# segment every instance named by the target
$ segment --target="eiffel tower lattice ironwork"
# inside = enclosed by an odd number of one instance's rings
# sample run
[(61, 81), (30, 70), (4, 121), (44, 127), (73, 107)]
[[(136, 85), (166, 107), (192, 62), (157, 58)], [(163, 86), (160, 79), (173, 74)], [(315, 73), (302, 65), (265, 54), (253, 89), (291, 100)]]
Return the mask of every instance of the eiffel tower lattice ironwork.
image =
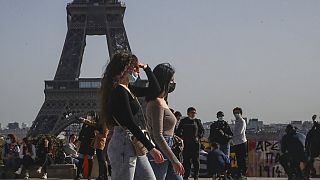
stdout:
[(97, 92), (100, 86), (100, 78), (79, 78), (83, 55), (86, 44), (86, 35), (106, 35), (107, 44), (110, 58), (115, 53), (119, 51), (131, 52), (123, 22), (124, 13), (126, 8), (124, 3), (114, 0), (75, 0), (67, 5), (67, 23), (68, 29), (59, 63), (54, 79), (55, 80), (45, 81), (45, 100), (39, 112), (28, 133), (28, 136), (34, 136), (38, 134), (52, 134), (57, 135), (67, 127), (72, 124), (78, 121), (78, 117), (83, 115), (90, 110), (96, 110), (98, 106)]

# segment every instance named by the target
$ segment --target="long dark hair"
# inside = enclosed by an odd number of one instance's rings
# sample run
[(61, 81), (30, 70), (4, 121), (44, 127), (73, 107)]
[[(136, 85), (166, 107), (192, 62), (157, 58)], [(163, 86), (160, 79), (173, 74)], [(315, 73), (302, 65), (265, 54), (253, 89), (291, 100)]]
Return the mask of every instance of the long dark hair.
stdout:
[(129, 67), (135, 63), (137, 64), (138, 60), (136, 56), (135, 56), (130, 53), (116, 53), (111, 59), (104, 72), (101, 82), (100, 97), (101, 95), (101, 103), (100, 108), (101, 108), (100, 112), (101, 116), (100, 118), (99, 125), (105, 125), (108, 129), (112, 128), (115, 124), (110, 111), (110, 95), (112, 91), (120, 82), (120, 81), (125, 74), (128, 70)]
[(150, 101), (155, 99), (156, 98), (162, 93), (164, 92), (166, 96), (168, 94), (169, 88), (169, 84), (172, 79), (173, 76), (175, 72), (174, 68), (168, 63), (161, 63), (163, 64), (159, 64), (153, 69), (153, 73), (157, 79), (161, 89), (160, 93), (156, 94), (152, 94), (152, 95), (146, 97), (146, 101)]

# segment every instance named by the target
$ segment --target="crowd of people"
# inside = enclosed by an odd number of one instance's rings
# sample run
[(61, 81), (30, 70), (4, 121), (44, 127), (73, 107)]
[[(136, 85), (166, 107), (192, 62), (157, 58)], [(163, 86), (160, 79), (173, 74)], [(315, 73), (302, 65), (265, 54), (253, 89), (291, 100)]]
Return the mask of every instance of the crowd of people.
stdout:
[(1, 157), (3, 161), (4, 165), (4, 170), (1, 175), (4, 180), (6, 173), (13, 171), (16, 175), (20, 175), (24, 171), (24, 178), (27, 179), (29, 178), (29, 172), (31, 165), (38, 164), (37, 172), (42, 175), (42, 179), (47, 179), (47, 167), (53, 163), (53, 145), (51, 140), (49, 136), (43, 136), (37, 144), (37, 148), (33, 143), (31, 143), (27, 137), (22, 139), (22, 141), (19, 145), (17, 138), (14, 134), (8, 134), (5, 140), (5, 144), (3, 145)]
[[(240, 107), (235, 107), (232, 112), (235, 118), (235, 125), (232, 130), (229, 125), (224, 119), (224, 112), (220, 111), (216, 114), (217, 120), (211, 124), (209, 139), (210, 147), (203, 150), (200, 140), (204, 135), (204, 129), (200, 119), (196, 118), (196, 108), (190, 106), (187, 110), (187, 116), (183, 117), (181, 112), (172, 110), (168, 104), (168, 95), (174, 91), (176, 86), (175, 79), (175, 70), (169, 63), (158, 64), (153, 70), (146, 64), (141, 63), (135, 55), (128, 53), (117, 53), (112, 58), (106, 68), (101, 81), (100, 116), (94, 111), (88, 112), (86, 117), (81, 119), (82, 127), (78, 137), (74, 134), (70, 135), (69, 140), (63, 147), (66, 162), (75, 164), (77, 168), (76, 179), (86, 178), (91, 180), (94, 155), (97, 156), (99, 167), (99, 175), (97, 179), (102, 180), (110, 178), (114, 180), (178, 180), (187, 179), (191, 177), (196, 180), (203, 174), (208, 177), (230, 179), (246, 179), (247, 165), (247, 151), (246, 122), (242, 116), (243, 112)], [(283, 154), (280, 159), (281, 164), (290, 178), (307, 179), (310, 174), (315, 176), (315, 171), (312, 165), (314, 158), (319, 157), (320, 145), (320, 125), (316, 120), (316, 116), (312, 117), (314, 124), (306, 138), (300, 135), (293, 126), (288, 125), (286, 133), (281, 142), (281, 150)], [(28, 170), (38, 156), (42, 165), (36, 170), (43, 174), (42, 178), (47, 178), (47, 168), (53, 161), (52, 153), (53, 145), (51, 139), (47, 136), (43, 137), (40, 144), (36, 147), (25, 138), (19, 146), (14, 134), (8, 134), (2, 153), (2, 158), (7, 169), (15, 169), (16, 175), (25, 172), (25, 178), (29, 177)], [(230, 166), (230, 144), (236, 154), (237, 170), (231, 177)], [(134, 84), (139, 78), (140, 70), (144, 70), (148, 78), (148, 87), (139, 87)], [(200, 161), (202, 161), (200, 154), (205, 154), (206, 172), (201, 172)], [(142, 109), (137, 97), (144, 97), (147, 103), (145, 111)], [(138, 120), (144, 122), (145, 126), (140, 126), (137, 122), (137, 117), (144, 117)], [(143, 116), (137, 116), (140, 112)]]
[[(113, 129), (113, 135), (109, 143), (107, 151), (112, 170), (112, 179), (140, 179), (157, 180), (174, 179), (188, 179), (191, 174), (191, 166), (193, 166), (193, 179), (199, 179), (200, 161), (200, 140), (204, 135), (204, 129), (202, 125), (201, 120), (196, 118), (196, 109), (192, 107), (187, 108), (187, 117), (180, 119), (182, 114), (170, 109), (168, 102), (168, 95), (174, 91), (176, 84), (174, 78), (175, 70), (169, 63), (163, 63), (158, 65), (152, 70), (148, 65), (140, 63), (137, 57), (131, 54), (119, 53), (114, 56), (108, 65), (103, 76), (101, 86), (102, 99), (101, 110), (101, 120), (108, 129)], [(246, 154), (247, 140), (245, 134), (246, 128), (246, 124), (242, 116), (242, 109), (237, 107), (232, 111), (236, 118), (236, 122), (235, 129), (232, 131), (226, 122), (223, 122), (223, 112), (218, 112), (220, 121), (212, 125), (212, 134), (210, 134), (210, 141), (212, 145), (212, 150), (208, 153), (209, 161), (208, 167), (212, 167), (211, 177), (227, 174), (227, 170), (229, 162), (230, 140), (232, 140), (236, 151), (239, 171), (236, 178), (245, 178), (246, 174)], [(139, 127), (136, 122), (135, 116), (142, 110), (137, 97), (145, 97), (147, 104), (144, 119), (147, 127)], [(140, 68), (146, 72), (149, 82), (148, 87), (138, 87), (134, 86), (134, 82), (138, 79)], [(149, 152), (146, 154), (138, 154), (136, 148), (137, 144), (132, 138), (133, 137)], [(183, 142), (184, 147), (177, 151), (176, 146), (177, 142)], [(227, 126), (217, 130), (213, 129), (224, 125)], [(220, 167), (215, 170), (217, 163)]]

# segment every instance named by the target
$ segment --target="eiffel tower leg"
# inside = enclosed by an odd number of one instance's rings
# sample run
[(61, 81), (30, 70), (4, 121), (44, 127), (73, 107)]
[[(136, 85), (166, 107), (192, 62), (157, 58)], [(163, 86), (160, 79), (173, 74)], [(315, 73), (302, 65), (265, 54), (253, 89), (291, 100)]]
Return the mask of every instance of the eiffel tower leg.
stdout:
[(63, 49), (59, 64), (55, 75), (54, 80), (75, 80), (79, 78), (84, 50), (86, 43), (85, 38), (86, 40), (86, 16), (84, 15), (74, 15), (76, 16), (72, 16), (71, 22), (70, 22)]
[(62, 100), (54, 100), (46, 99), (41, 108), (27, 135), (29, 136), (33, 136), (39, 134), (52, 134), (52, 132), (53, 128), (59, 119), (63, 117), (63, 113), (66, 113), (65, 108), (63, 108), (66, 103), (66, 101)]
[(109, 54), (110, 60), (114, 54), (118, 52), (131, 52), (127, 36), (123, 22), (123, 16), (120, 14), (108, 14), (106, 19), (107, 21), (107, 28), (106, 26), (107, 32), (107, 36), (106, 34), (107, 39)]
[[(83, 54), (85, 46), (85, 40), (86, 36), (85, 31), (86, 17), (82, 15), (73, 17), (69, 26), (60, 60), (54, 80), (75, 80), (79, 78)], [(65, 107), (68, 102), (70, 98), (67, 93), (60, 92), (58, 96), (56, 92), (52, 94), (50, 90), (45, 90), (46, 99), (39, 112), (28, 134), (30, 135), (37, 134), (51, 133), (56, 134), (56, 129), (61, 129), (62, 121), (66, 120), (63, 114), (66, 110)], [(63, 85), (56, 83), (54, 88), (61, 89), (66, 88), (69, 84), (63, 84)], [(49, 100), (51, 96), (54, 99), (60, 99), (57, 102)]]

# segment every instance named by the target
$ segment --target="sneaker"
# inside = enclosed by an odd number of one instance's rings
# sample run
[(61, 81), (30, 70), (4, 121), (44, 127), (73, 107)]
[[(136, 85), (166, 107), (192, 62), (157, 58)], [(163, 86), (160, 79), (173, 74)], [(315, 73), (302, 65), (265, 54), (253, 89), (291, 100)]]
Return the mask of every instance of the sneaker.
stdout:
[(40, 178), (43, 179), (47, 179), (47, 173), (44, 173), (42, 177)]
[(20, 175), (22, 170), (22, 168), (19, 168), (16, 172), (15, 170), (15, 174), (16, 174)]
[(29, 174), (30, 173), (26, 172), (24, 178), (25, 179), (29, 179)]
[(39, 173), (40, 174), (42, 170), (42, 167), (40, 167), (37, 169), (37, 173)]

